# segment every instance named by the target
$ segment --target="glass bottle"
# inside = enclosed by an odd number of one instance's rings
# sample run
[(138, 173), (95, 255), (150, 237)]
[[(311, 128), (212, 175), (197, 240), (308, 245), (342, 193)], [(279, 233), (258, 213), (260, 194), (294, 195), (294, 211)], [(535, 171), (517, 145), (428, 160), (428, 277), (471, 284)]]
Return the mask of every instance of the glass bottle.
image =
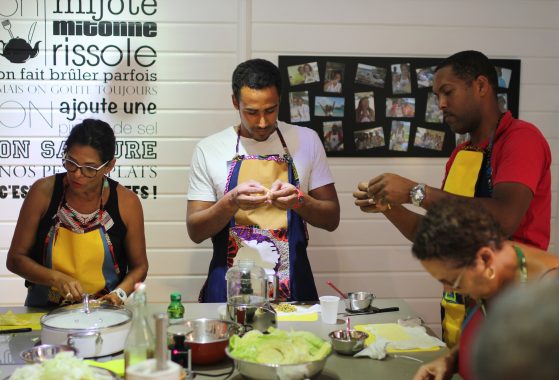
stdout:
[(145, 287), (145, 283), (138, 283), (135, 287), (135, 291), (133, 297), (134, 305), (132, 321), (130, 329), (125, 341), (124, 349), (125, 369), (132, 365), (154, 357), (154, 337), (146, 316), (146, 308), (147, 300)]
[(184, 306), (181, 301), (181, 294), (177, 292), (173, 292), (170, 296), (171, 301), (167, 308), (167, 312), (169, 319), (169, 325), (180, 323), (184, 320), (184, 314), (185, 310)]
[(178, 333), (173, 335), (174, 344), (171, 348), (171, 360), (176, 363), (189, 370), (191, 369), (189, 347), (185, 342), (186, 337), (183, 333)]

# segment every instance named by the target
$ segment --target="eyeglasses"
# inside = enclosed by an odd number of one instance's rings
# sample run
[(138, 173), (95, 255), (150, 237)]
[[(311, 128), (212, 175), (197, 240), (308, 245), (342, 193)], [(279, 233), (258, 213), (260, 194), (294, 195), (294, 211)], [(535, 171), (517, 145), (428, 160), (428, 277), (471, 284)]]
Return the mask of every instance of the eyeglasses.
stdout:
[(86, 165), (80, 165), (70, 159), (64, 158), (62, 160), (63, 166), (67, 171), (72, 173), (79, 169), (81, 170), (82, 175), (88, 178), (92, 178), (96, 176), (99, 171), (110, 162), (108, 161), (98, 167), (94, 167)]
[(460, 286), (461, 281), (463, 277), (464, 273), (466, 269), (466, 267), (464, 267), (452, 285), (452, 289), (456, 291)]

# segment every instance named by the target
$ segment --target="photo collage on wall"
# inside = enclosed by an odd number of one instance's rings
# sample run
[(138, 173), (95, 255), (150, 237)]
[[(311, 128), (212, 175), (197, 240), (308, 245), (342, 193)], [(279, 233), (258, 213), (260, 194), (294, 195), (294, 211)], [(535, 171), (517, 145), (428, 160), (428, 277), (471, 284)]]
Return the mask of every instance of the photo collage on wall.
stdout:
[[(314, 129), (322, 140), (328, 156), (341, 157), (345, 156), (352, 157), (372, 156), (381, 157), (448, 157), (457, 144), (468, 140), (470, 136), (454, 134), (444, 122), (443, 115), (432, 87), (436, 66), (443, 58), (310, 56), (280, 56), (278, 61), (284, 85), (281, 93), (280, 120)], [(510, 110), (514, 117), (518, 117), (520, 60), (506, 59), (494, 59), (498, 80), (498, 104), (502, 111)]]

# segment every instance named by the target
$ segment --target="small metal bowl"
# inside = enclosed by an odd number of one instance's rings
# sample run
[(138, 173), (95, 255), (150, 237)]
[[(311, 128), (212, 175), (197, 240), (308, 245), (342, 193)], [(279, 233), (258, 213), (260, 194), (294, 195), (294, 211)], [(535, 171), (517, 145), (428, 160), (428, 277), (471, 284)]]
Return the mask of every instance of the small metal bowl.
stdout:
[(371, 305), (375, 297), (374, 294), (369, 292), (359, 291), (357, 292), (352, 292), (348, 293), (348, 297), (349, 298), (345, 299), (346, 307), (349, 311), (358, 312), (367, 310)]
[(67, 351), (72, 352), (76, 355), (78, 350), (70, 346), (64, 345), (60, 345), (42, 344), (23, 351), (20, 353), (20, 357), (28, 364), (37, 363), (41, 363), (47, 360), (54, 358), (58, 353)]
[(353, 330), (341, 329), (343, 330), (337, 330), (330, 333), (329, 336), (331, 340), (332, 348), (337, 352), (344, 355), (352, 355), (362, 350), (365, 345), (365, 340), (370, 336), (366, 333), (361, 331), (351, 329)]

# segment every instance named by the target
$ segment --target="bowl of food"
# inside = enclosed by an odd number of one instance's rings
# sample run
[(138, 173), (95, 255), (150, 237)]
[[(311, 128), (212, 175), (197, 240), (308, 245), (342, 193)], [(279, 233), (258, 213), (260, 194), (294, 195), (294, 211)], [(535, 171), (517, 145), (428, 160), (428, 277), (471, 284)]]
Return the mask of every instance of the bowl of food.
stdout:
[(226, 358), (225, 350), (231, 337), (243, 333), (243, 327), (235, 322), (216, 319), (200, 318), (198, 319), (188, 320), (181, 323), (169, 326), (167, 331), (168, 343), (170, 347), (174, 345), (176, 335), (185, 335), (185, 343), (191, 348), (191, 359), (193, 364), (207, 365), (219, 362)]
[(364, 332), (356, 330), (341, 329), (341, 330), (332, 331), (329, 335), (331, 340), (332, 348), (337, 352), (344, 355), (352, 355), (362, 350), (365, 346), (365, 342), (369, 335)]
[(65, 345), (42, 344), (33, 347), (29, 349), (25, 350), (20, 353), (20, 357), (28, 364), (37, 363), (41, 363), (47, 360), (53, 359), (58, 353), (63, 352), (71, 352), (76, 356), (77, 350), (71, 346)]
[(357, 292), (352, 292), (348, 293), (348, 296), (346, 300), (345, 298), (346, 308), (349, 311), (356, 312), (367, 311), (372, 304), (375, 297), (373, 293), (362, 291)]
[(34, 351), (45, 351), (44, 355), (40, 356), (42, 360), (39, 362), (34, 362), (24, 366), (17, 368), (9, 378), (11, 380), (50, 379), (81, 380), (85, 379), (108, 380), (114, 380), (121, 379), (115, 373), (107, 369), (88, 365), (82, 358), (76, 357), (74, 352), (70, 347), (70, 350), (61, 350), (52, 357), (47, 357), (47, 352), (52, 353), (54, 349), (51, 350), (41, 346), (37, 346), (33, 348), (42, 347)]
[(269, 379), (298, 380), (313, 378), (321, 373), (332, 350), (330, 343), (309, 332), (301, 331), (294, 331), (288, 332), (270, 327), (266, 335), (257, 330), (253, 330), (245, 334), (242, 338), (238, 337), (232, 337), (226, 352), (227, 356), (234, 360), (235, 367), (242, 376), (247, 378), (265, 380)]

